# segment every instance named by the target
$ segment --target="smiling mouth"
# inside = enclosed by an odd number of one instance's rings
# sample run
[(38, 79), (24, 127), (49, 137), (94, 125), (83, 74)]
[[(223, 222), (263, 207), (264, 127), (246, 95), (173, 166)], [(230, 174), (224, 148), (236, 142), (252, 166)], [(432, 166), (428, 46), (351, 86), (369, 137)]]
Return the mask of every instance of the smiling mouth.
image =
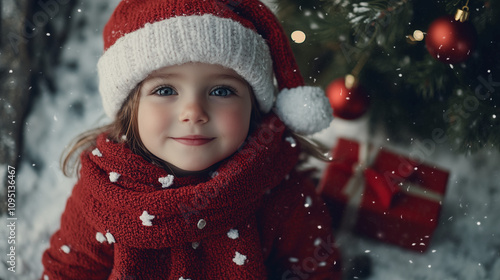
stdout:
[(191, 136), (186, 136), (175, 138), (173, 137), (172, 139), (182, 144), (192, 146), (198, 146), (206, 144), (210, 142), (216, 138), (202, 136), (198, 135), (189, 135)]

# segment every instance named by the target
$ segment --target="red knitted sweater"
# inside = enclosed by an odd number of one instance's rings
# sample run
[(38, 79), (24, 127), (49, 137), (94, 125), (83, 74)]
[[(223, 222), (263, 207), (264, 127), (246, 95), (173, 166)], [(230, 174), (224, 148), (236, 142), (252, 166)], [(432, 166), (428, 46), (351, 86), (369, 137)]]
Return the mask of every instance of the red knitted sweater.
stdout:
[(335, 247), (328, 214), (322, 201), (316, 196), (314, 187), (304, 175), (295, 171), (299, 150), (284, 134), (284, 125), (272, 114), (252, 135), (242, 149), (221, 163), (217, 170), (208, 176), (174, 178), (165, 171), (131, 152), (125, 144), (108, 141), (104, 134), (98, 138), (96, 149), (82, 154), (81, 176), (74, 188), (61, 219), (61, 228), (52, 236), (50, 247), (43, 255), (44, 275), (52, 279), (292, 279), (340, 279), (339, 255)]

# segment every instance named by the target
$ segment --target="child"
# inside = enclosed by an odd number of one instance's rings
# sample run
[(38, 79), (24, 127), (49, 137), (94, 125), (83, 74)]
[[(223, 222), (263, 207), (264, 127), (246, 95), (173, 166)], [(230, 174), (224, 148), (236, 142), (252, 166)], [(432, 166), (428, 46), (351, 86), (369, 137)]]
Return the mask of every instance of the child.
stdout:
[[(281, 27), (271, 11), (256, 0), (233, 1), (195, 0), (124, 0), (117, 7), (103, 31), (105, 51), (98, 63), (99, 85), (105, 112), (113, 120), (111, 124), (83, 135), (63, 162), (66, 172), (72, 155), (81, 150), (80, 175), (62, 215), (60, 229), (52, 236), (50, 247), (43, 255), (44, 279), (340, 279), (340, 257), (334, 243), (328, 213), (305, 173), (296, 171), (301, 145), (293, 132), (311, 134), (328, 126), (332, 116), (328, 101), (320, 89), (305, 86)], [(281, 92), (274, 101), (274, 78)]]

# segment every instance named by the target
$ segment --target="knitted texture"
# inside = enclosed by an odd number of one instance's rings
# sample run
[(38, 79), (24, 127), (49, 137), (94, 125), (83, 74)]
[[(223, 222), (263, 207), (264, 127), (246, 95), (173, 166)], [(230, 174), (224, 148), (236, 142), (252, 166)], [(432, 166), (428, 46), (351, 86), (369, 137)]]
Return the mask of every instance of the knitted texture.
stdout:
[[(299, 88), (305, 84), (298, 68), (286, 35), (273, 13), (263, 4), (256, 0), (219, 1), (213, 0), (202, 1), (194, 0), (155, 0), (151, 1), (127, 0), (118, 5), (104, 29), (103, 35), (105, 52), (98, 62), (99, 86), (106, 114), (113, 119), (133, 89), (153, 71), (163, 67), (192, 62), (217, 64), (233, 69), (251, 85), (261, 112), (267, 113), (273, 106), (275, 97), (273, 77), (276, 78), (278, 90)], [(308, 121), (309, 130), (316, 132), (328, 126), (333, 115), (324, 110), (318, 114), (326, 117), (326, 121), (318, 123), (308, 116), (315, 112), (308, 111), (299, 117), (302, 123)], [(324, 96), (316, 101), (328, 105), (328, 99)], [(312, 92), (303, 90), (306, 99)], [(321, 105), (312, 107), (323, 109)], [(292, 127), (296, 125), (285, 122)]]
[(164, 170), (147, 162), (141, 157), (134, 154), (123, 144), (111, 142), (103, 134), (98, 138), (96, 150), (82, 154), (81, 178), (75, 186), (61, 219), (61, 228), (51, 237), (51, 247), (44, 253), (43, 260), (45, 268), (44, 275), (52, 279), (266, 279), (294, 279), (289, 277), (308, 275), (308, 279), (340, 279), (338, 254), (333, 245), (329, 217), (323, 203), (315, 193), (313, 185), (293, 169), (298, 159), (298, 147), (289, 143), (284, 135), (284, 124), (272, 113), (249, 138), (248, 143), (238, 152), (226, 160), (209, 176), (174, 178)]

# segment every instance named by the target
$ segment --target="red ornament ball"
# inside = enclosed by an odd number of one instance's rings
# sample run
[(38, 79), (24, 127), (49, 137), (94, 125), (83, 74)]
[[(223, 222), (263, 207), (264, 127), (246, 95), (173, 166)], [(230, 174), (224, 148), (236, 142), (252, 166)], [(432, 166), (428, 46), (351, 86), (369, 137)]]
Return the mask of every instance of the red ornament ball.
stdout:
[(350, 120), (358, 118), (366, 112), (369, 106), (369, 97), (365, 90), (361, 86), (357, 85), (353, 86), (349, 90), (346, 86), (345, 78), (340, 78), (335, 80), (326, 87), (326, 94), (333, 109), (333, 115), (343, 119)]
[(429, 53), (438, 60), (444, 63), (453, 64), (463, 62), (468, 58), (476, 46), (477, 34), (472, 24), (468, 21), (462, 22), (455, 20), (454, 16), (450, 15), (441, 17), (433, 21), (427, 30), (426, 41), (426, 46)]

